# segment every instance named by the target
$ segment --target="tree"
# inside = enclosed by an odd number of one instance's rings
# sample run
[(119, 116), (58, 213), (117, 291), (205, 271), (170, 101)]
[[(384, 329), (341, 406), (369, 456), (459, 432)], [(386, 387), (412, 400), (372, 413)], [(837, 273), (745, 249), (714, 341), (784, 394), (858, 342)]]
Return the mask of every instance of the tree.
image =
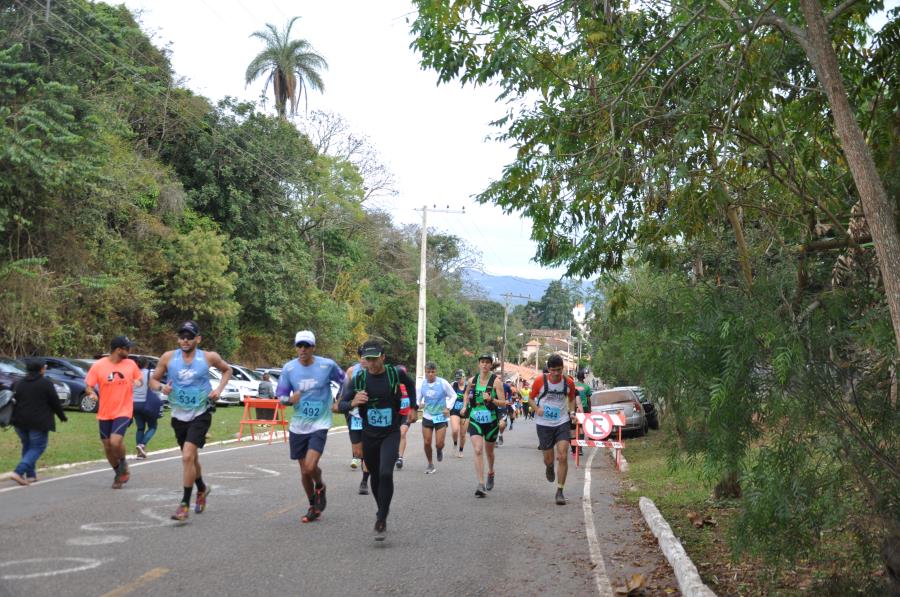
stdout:
[(324, 91), (324, 85), (319, 71), (328, 69), (327, 61), (315, 51), (306, 39), (290, 39), (292, 25), (301, 17), (293, 17), (280, 33), (274, 25), (267, 23), (266, 30), (255, 31), (251, 36), (262, 40), (267, 47), (255, 57), (248, 66), (245, 75), (245, 81), (247, 85), (267, 73), (264, 89), (264, 94), (271, 82), (276, 104), (276, 111), (281, 118), (286, 119), (288, 111), (287, 105), (290, 101), (290, 116), (296, 114), (300, 96), (307, 88)]

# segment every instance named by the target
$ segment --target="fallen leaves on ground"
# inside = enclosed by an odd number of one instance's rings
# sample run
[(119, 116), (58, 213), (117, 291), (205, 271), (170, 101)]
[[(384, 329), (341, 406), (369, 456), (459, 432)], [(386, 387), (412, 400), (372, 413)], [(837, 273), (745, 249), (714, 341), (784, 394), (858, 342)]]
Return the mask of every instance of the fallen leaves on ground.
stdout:
[(694, 527), (701, 528), (706, 525), (711, 526), (716, 526), (717, 524), (713, 518), (709, 516), (705, 516), (696, 512), (691, 511), (686, 515)]
[(627, 597), (631, 597), (641, 594), (638, 592), (643, 590), (646, 581), (645, 577), (640, 573), (636, 573), (626, 580), (625, 585), (616, 587), (615, 592), (616, 595), (623, 595)]

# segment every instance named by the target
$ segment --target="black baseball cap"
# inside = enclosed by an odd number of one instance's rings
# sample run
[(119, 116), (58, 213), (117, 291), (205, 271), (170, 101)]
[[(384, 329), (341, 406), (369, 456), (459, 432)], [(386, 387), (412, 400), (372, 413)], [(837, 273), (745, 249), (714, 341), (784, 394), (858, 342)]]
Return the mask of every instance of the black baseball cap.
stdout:
[(494, 362), (494, 358), (493, 354), (489, 353), (483, 353), (478, 357), (478, 361), (487, 360), (491, 361), (492, 363)]
[(196, 336), (200, 335), (199, 328), (196, 322), (189, 320), (184, 322), (178, 327), (177, 331), (178, 335), (184, 332), (190, 333)]
[(383, 356), (384, 352), (384, 347), (380, 342), (373, 340), (369, 340), (362, 344), (360, 348), (360, 356), (363, 358), (375, 358)]
[(118, 348), (125, 348), (129, 349), (134, 345), (127, 336), (121, 335), (115, 337), (111, 342), (111, 350), (114, 350)]

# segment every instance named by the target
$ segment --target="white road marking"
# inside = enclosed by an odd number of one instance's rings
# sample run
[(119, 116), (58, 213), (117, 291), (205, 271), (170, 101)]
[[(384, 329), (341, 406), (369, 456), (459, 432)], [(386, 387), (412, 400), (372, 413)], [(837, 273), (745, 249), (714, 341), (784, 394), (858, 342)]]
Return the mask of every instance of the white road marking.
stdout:
[(281, 473), (277, 471), (272, 470), (263, 468), (255, 465), (248, 465), (248, 467), (259, 471), (268, 474), (269, 476), (276, 477), (281, 475)]
[(109, 521), (107, 522), (99, 522), (83, 524), (80, 528), (84, 531), (95, 532), (121, 531), (126, 530), (134, 530), (150, 528), (158, 526), (157, 524), (145, 521)]
[(74, 537), (67, 540), (67, 545), (82, 546), (94, 546), (121, 543), (128, 541), (129, 537), (118, 535), (103, 535), (101, 536), (90, 536)]
[[(61, 557), (59, 558), (36, 558), (3, 562), (0, 562), (0, 568), (6, 568), (19, 565), (26, 566), (36, 564), (51, 564), (54, 569), (41, 572), (37, 572), (18, 574), (3, 574), (0, 579), (5, 580), (16, 580), (47, 577), (89, 570), (97, 567), (104, 563), (104, 560), (88, 558), (72, 557)], [(74, 565), (67, 568), (58, 568), (56, 564), (62, 562), (67, 562), (79, 565)]]
[(584, 475), (583, 507), (586, 531), (591, 559), (594, 565), (593, 573), (596, 588), (600, 597), (610, 597), (614, 594), (606, 571), (605, 563), (600, 550), (594, 520), (591, 497), (591, 467), (592, 461), (597, 451), (593, 449), (585, 464)]

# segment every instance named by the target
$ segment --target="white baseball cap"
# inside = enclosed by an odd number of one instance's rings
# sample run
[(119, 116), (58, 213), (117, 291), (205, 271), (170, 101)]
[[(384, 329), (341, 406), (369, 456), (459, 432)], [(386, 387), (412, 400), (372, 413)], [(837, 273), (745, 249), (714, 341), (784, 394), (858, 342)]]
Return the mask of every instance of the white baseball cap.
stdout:
[(300, 343), (304, 342), (314, 346), (316, 345), (316, 340), (314, 335), (312, 331), (307, 330), (297, 331), (294, 341), (295, 346)]

